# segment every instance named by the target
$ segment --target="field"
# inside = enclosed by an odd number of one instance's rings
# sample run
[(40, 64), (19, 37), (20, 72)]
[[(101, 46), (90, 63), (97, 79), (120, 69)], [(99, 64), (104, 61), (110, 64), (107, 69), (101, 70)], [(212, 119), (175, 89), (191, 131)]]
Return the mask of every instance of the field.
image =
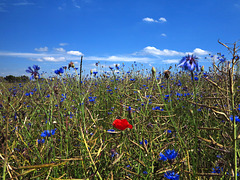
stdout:
[[(233, 70), (238, 60), (238, 55), (228, 61), (217, 61), (209, 71), (202, 69), (198, 71), (184, 71), (176, 66), (162, 72), (156, 71), (155, 68), (146, 70), (141, 64), (133, 63), (132, 68), (127, 71), (123, 64), (112, 67), (105, 72), (100, 63), (96, 64), (97, 71), (85, 76), (79, 74), (79, 68), (74, 75), (69, 73), (68, 68), (58, 70), (53, 78), (39, 78), (33, 73), (35, 77), (31, 82), (23, 83), (1, 83), (0, 115), (0, 176), (4, 179), (153, 179), (232, 179), (239, 166), (238, 124), (240, 115), (240, 77)], [(122, 131), (120, 125), (113, 126), (113, 122), (122, 124), (121, 119), (125, 119), (129, 122)], [(76, 68), (72, 63), (69, 68)], [(220, 60), (225, 56), (218, 55)]]

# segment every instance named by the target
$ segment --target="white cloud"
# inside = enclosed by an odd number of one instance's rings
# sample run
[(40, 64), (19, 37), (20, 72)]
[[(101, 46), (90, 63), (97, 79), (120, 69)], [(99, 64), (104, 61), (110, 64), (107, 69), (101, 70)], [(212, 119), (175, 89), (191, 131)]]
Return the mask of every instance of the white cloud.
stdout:
[(185, 53), (179, 52), (173, 50), (163, 49), (165, 50), (160, 50), (156, 48), (151, 46), (149, 46), (145, 47), (142, 51), (143, 55), (144, 54), (156, 56), (181, 56), (185, 55)]
[(199, 48), (195, 48), (193, 52), (193, 54), (200, 55), (205, 55), (209, 54), (209, 52), (201, 49)]
[(85, 60), (90, 60), (99, 61), (97, 60), (102, 61), (100, 60), (107, 61), (114, 61), (129, 62), (133, 61), (142, 62), (147, 62), (152, 60), (151, 58), (145, 57), (140, 57), (124, 56), (112, 56), (104, 57), (88, 56), (90, 57), (85, 57)]
[(162, 18), (159, 18), (159, 22), (167, 22), (167, 21), (164, 17), (160, 17)]
[(168, 21), (163, 17), (159, 18), (159, 20), (156, 20), (152, 18), (147, 17), (142, 19), (142, 20), (146, 22), (156, 22), (156, 23), (158, 22), (163, 23)]
[(54, 48), (55, 51), (61, 52), (65, 52), (66, 50), (62, 48)]
[(67, 54), (72, 55), (79, 56), (83, 56), (83, 53), (82, 53), (78, 51), (68, 51)]
[(38, 58), (37, 61), (48, 61), (53, 62), (66, 61), (66, 58), (64, 57), (41, 57), (43, 58)]
[(22, 57), (40, 57), (47, 56), (47, 54), (43, 54), (33, 53), (24, 53), (10, 52), (0, 52), (0, 56), (7, 56)]
[(142, 19), (144, 20), (142, 21), (151, 22), (158, 22), (152, 18), (147, 17)]
[(68, 45), (68, 43), (59, 43), (60, 46), (64, 46)]
[(163, 63), (168, 64), (175, 63), (179, 63), (179, 59), (165, 59), (167, 60), (162, 60)]
[(48, 51), (48, 47), (39, 47), (41, 48), (36, 48), (34, 49), (35, 51), (44, 52)]
[(165, 37), (168, 36), (164, 33), (162, 33), (161, 36)]

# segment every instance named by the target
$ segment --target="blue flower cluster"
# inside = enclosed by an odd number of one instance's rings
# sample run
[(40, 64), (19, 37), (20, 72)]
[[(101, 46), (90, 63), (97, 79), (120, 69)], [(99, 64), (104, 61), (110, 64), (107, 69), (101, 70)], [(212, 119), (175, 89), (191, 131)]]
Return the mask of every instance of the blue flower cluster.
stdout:
[(159, 160), (163, 160), (164, 161), (169, 160), (173, 160), (177, 157), (178, 153), (179, 152), (177, 152), (173, 149), (174, 150), (167, 149), (166, 151), (165, 149), (165, 154), (161, 153), (158, 155), (160, 156)]
[(168, 179), (177, 180), (179, 180), (179, 175), (173, 171), (169, 171), (165, 173), (164, 176), (165, 177)]
[(50, 130), (45, 130), (45, 131), (41, 133), (41, 137), (51, 137), (49, 136), (54, 135), (57, 129), (55, 129), (57, 128), (53, 129), (49, 131)]
[(223, 171), (223, 167), (216, 166), (216, 167), (211, 169), (213, 170), (212, 173), (216, 173), (219, 174)]
[[(235, 120), (237, 122), (235, 123), (240, 122), (240, 118), (237, 116), (235, 116)], [(233, 120), (233, 116), (231, 114), (230, 119), (232, 122)]]
[[(40, 144), (45, 142), (45, 138), (44, 140), (45, 137), (51, 137), (49, 136), (54, 135), (57, 129), (56, 128), (51, 130), (49, 131), (50, 130), (46, 130), (41, 133), (41, 137), (42, 137), (44, 138), (42, 139), (38, 139), (38, 143)], [(47, 121), (46, 122), (47, 124)]]

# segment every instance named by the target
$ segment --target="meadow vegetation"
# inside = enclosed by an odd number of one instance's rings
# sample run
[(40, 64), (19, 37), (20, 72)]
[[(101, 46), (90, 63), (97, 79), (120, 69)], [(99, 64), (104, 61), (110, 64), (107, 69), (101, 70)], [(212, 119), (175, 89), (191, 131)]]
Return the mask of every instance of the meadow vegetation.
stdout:
[[(39, 74), (40, 67), (34, 66), (27, 71), (33, 76), (33, 81), (22, 83), (12, 83), (0, 82), (0, 114), (0, 175), (2, 179), (202, 179), (237, 179), (236, 173), (239, 166), (239, 139), (240, 134), (238, 126), (240, 114), (240, 77), (237, 72), (239, 67), (236, 43), (231, 48), (221, 42), (221, 44), (228, 48), (232, 58), (227, 60), (223, 54), (209, 55), (209, 59), (214, 59), (211, 70), (206, 70), (198, 65), (195, 56), (184, 57), (180, 62), (181, 67), (176, 66), (160, 72), (154, 68), (147, 70), (140, 64), (134, 62), (131, 69), (126, 70), (123, 64), (105, 70), (100, 63), (96, 63), (97, 71), (91, 71), (86, 77), (80, 73), (84, 67), (79, 69), (70, 63), (68, 67), (62, 67), (55, 71), (56, 76), (49, 78)], [(131, 126), (122, 129), (112, 123), (117, 119), (126, 119)], [(70, 69), (75, 69), (75, 74), (69, 74)]]

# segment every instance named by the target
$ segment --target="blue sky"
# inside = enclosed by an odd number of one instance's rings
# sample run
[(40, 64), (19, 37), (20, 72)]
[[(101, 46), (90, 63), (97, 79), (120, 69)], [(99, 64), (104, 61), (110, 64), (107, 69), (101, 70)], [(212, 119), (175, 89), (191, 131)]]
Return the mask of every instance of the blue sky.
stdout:
[(146, 68), (151, 69), (152, 66), (159, 70), (165, 69), (172, 65), (176, 64), (182, 57), (189, 53), (193, 53), (199, 57), (199, 64), (207, 67), (211, 65), (210, 59), (204, 59), (209, 53), (214, 54), (218, 52), (222, 52), (227, 56), (227, 51), (218, 43), (218, 39), (225, 43), (232, 43), (240, 39), (240, 0), (122, 0), (0, 0), (0, 76), (15, 75), (28, 75), (25, 71), (27, 67), (35, 64), (40, 66), (42, 71), (47, 72), (49, 76), (53, 74), (54, 70), (72, 61), (79, 67), (80, 58), (83, 54), (83, 69), (87, 74), (91, 69), (96, 70), (95, 62), (100, 61), (100, 65), (104, 65), (104, 71), (109, 70), (108, 66), (112, 66), (115, 64), (125, 64), (125, 71), (129, 68), (134, 61)]

